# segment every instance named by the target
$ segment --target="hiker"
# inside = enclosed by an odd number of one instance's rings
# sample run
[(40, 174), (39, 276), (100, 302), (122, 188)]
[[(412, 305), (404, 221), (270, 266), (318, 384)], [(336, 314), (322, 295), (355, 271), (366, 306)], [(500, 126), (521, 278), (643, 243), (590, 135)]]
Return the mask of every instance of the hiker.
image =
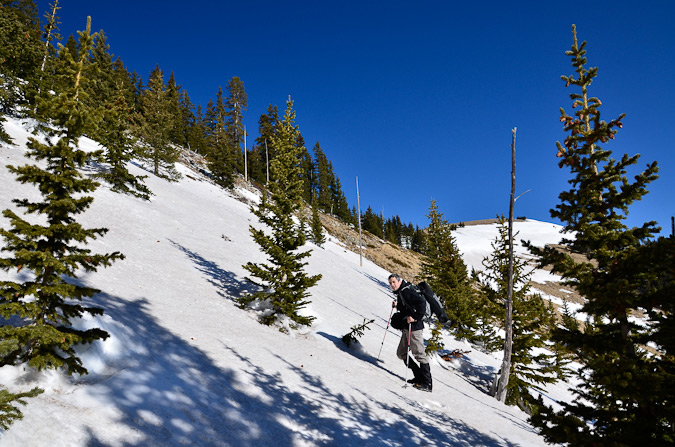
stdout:
[[(432, 380), (429, 363), (426, 356), (423, 335), (424, 324), (423, 319), (426, 309), (426, 303), (425, 298), (421, 296), (409, 282), (402, 280), (398, 274), (391, 274), (388, 279), (389, 284), (397, 299), (391, 306), (396, 308), (403, 320), (401, 339), (397, 349), (397, 356), (412, 370), (414, 377), (407, 381), (419, 389), (427, 391), (432, 391)], [(412, 354), (412, 358), (408, 358), (408, 349)], [(409, 327), (411, 332), (409, 338), (408, 333)], [(395, 327), (392, 319), (392, 326)], [(407, 345), (410, 339), (410, 346)], [(415, 361), (419, 362), (419, 367)]]

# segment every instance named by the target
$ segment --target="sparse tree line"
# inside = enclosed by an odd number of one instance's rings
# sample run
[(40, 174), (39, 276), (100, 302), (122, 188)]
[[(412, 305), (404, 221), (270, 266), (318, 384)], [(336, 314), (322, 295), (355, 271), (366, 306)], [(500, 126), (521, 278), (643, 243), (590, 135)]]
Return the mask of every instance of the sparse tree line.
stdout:
[[(598, 71), (597, 67), (587, 68), (585, 42), (579, 43), (573, 26), (573, 46), (565, 54), (570, 57), (576, 74), (562, 77), (566, 87), (572, 87), (572, 115), (560, 108), (560, 120), (568, 137), (556, 146), (560, 169), (570, 170), (570, 189), (559, 194), (560, 202), (550, 214), (563, 223), (563, 250), (552, 247), (537, 247), (523, 241), (539, 267), (549, 267), (586, 300), (576, 311), (565, 301), (558, 317), (549, 302), (530, 290), (529, 279), (535, 266), (515, 258), (509, 275), (509, 243), (506, 223), (502, 217), (497, 238), (493, 243), (493, 253), (483, 261), (484, 270), (469, 275), (458, 250), (450, 226), (432, 200), (422, 276), (443, 299), (452, 332), (489, 352), (508, 348), (511, 353), (505, 400), (531, 413), (530, 421), (548, 442), (572, 446), (673, 446), (675, 440), (675, 236), (657, 237), (660, 230), (653, 221), (631, 229), (624, 224), (630, 206), (648, 193), (647, 185), (658, 178), (657, 162), (648, 163), (643, 171), (629, 178), (628, 173), (637, 164), (640, 154), (613, 159), (611, 150), (605, 148), (623, 125), (624, 114), (607, 122), (601, 119), (601, 101), (587, 92)], [(531, 391), (541, 391), (544, 385), (574, 376), (573, 402), (557, 402), (557, 407)], [(505, 328), (506, 297), (511, 295), (513, 341), (509, 347), (497, 330)], [(490, 391), (494, 396), (500, 383), (498, 373)], [(570, 361), (578, 363), (580, 368), (568, 368)], [(509, 276), (513, 285), (509, 294)]]
[[(73, 346), (107, 338), (108, 334), (98, 329), (75, 331), (69, 321), (85, 314), (99, 315), (104, 309), (81, 301), (99, 291), (65, 280), (123, 258), (121, 253), (94, 254), (81, 245), (106, 233), (106, 229), (83, 229), (74, 218), (91, 204), (95, 181), (81, 176), (78, 170), (95, 159), (108, 167), (98, 175), (116, 191), (148, 199), (152, 193), (140, 177), (127, 171), (128, 161), (142, 159), (149, 174), (175, 180), (173, 166), (182, 150), (189, 149), (206, 157), (211, 178), (222, 187), (231, 187), (237, 174), (265, 186), (261, 203), (251, 211), (273, 231), (250, 230), (253, 238), (268, 256), (268, 264), (245, 264), (260, 291), (239, 299), (241, 306), (264, 302), (261, 322), (269, 324), (286, 315), (294, 324), (311, 324), (313, 317), (301, 313), (312, 287), (322, 275), (307, 276), (303, 270), (308, 252), (298, 252), (309, 236), (320, 244), (321, 234), (317, 209), (354, 224), (358, 213), (348, 205), (339, 179), (317, 141), (310, 154), (297, 127), (290, 97), (283, 115), (271, 104), (259, 120), (259, 135), (250, 149), (241, 147), (246, 133), (242, 119), (248, 103), (242, 80), (234, 76), (205, 108), (192, 104), (186, 90), (157, 66), (145, 82), (111, 55), (103, 31), (92, 34), (90, 25), (60, 46), (57, 1), (40, 21), (33, 0), (0, 1), (0, 116), (20, 113), (45, 123), (46, 144), (30, 138), (27, 155), (47, 163), (45, 169), (32, 165), (10, 168), (20, 182), (35, 184), (42, 193), (42, 201), (14, 200), (27, 213), (47, 216), (47, 226), (32, 224), (10, 210), (3, 211), (12, 228), (0, 230), (8, 257), (0, 258), (3, 271), (29, 269), (36, 278), (27, 282), (0, 281), (0, 314), (6, 320), (17, 317), (28, 324), (0, 326), (0, 366), (26, 363), (38, 369), (63, 368), (69, 373), (87, 373)], [(588, 301), (580, 310), (588, 317), (581, 326), (567, 305), (560, 320), (548, 302), (528, 288), (532, 267), (518, 259), (512, 267), (513, 346), (506, 400), (531, 412), (531, 421), (549, 442), (571, 445), (674, 445), (675, 439), (675, 331), (673, 313), (675, 246), (673, 238), (658, 238), (654, 221), (632, 229), (623, 224), (629, 206), (647, 193), (646, 186), (657, 178), (657, 164), (652, 163), (631, 181), (625, 174), (639, 157), (626, 155), (615, 161), (604, 147), (622, 126), (623, 115), (607, 123), (599, 118), (601, 102), (587, 91), (598, 69), (586, 69), (585, 42), (579, 45), (575, 33), (570, 55), (576, 74), (562, 80), (581, 91), (572, 93), (573, 115), (561, 110), (561, 121), (568, 136), (558, 147), (559, 167), (571, 170), (570, 190), (562, 192), (552, 216), (560, 220), (570, 238), (562, 241), (569, 252), (585, 255), (587, 261), (577, 261), (564, 251), (528, 246), (541, 266), (548, 265)], [(424, 253), (422, 276), (442, 299), (450, 320), (447, 329), (490, 352), (503, 348), (500, 330), (508, 293), (507, 238), (504, 221), (482, 272), (468, 272), (452, 234), (453, 229), (432, 200), (425, 231), (403, 224), (398, 216), (386, 219), (368, 207), (361, 217), (364, 230), (382, 238)], [(579, 399), (554, 409), (532, 393), (549, 383), (574, 375), (578, 381), (574, 391)], [(17, 395), (0, 388), (0, 426), (6, 429), (21, 413), (17, 405), (40, 392), (39, 388)], [(306, 203), (314, 209), (311, 231), (291, 217)], [(78, 139), (87, 134), (107, 149), (87, 154), (77, 148)], [(572, 360), (583, 366), (575, 372), (565, 366)], [(633, 316), (639, 313), (646, 323), (638, 324)], [(0, 126), (0, 139), (10, 140)], [(433, 346), (443, 349), (436, 337)]]
[[(143, 182), (143, 176), (131, 176), (124, 164), (132, 159), (144, 160), (147, 169), (155, 175), (170, 179), (177, 178), (172, 164), (178, 159), (181, 150), (191, 150), (205, 157), (210, 175), (214, 181), (224, 187), (233, 187), (235, 176), (241, 175), (263, 187), (268, 184), (271, 164), (280, 151), (273, 143), (280, 124), (279, 109), (272, 104), (258, 120), (258, 134), (250, 148), (242, 148), (247, 133), (242, 120), (249, 103), (243, 81), (233, 76), (224, 88), (218, 87), (215, 99), (211, 98), (205, 106), (191, 101), (188, 91), (179, 84), (172, 71), (169, 75), (158, 66), (152, 69), (147, 80), (125, 66), (121, 58), (112, 56), (106, 33), (102, 30), (95, 34), (92, 48), (87, 52), (82, 76), (87, 79), (82, 91), (82, 106), (87, 108), (89, 116), (84, 133), (104, 146), (106, 150), (102, 156), (109, 168), (100, 177), (118, 191), (148, 199), (152, 193)], [(2, 114), (20, 113), (48, 121), (50, 117), (40, 105), (41, 97), (60, 93), (67, 88), (67, 54), (74, 59), (83, 51), (80, 44), (72, 34), (63, 43), (59, 32), (58, 1), (53, 2), (41, 20), (33, 0), (2, 1), (2, 29), (0, 33), (0, 71), (2, 75), (3, 91), (0, 103)], [(357, 211), (349, 206), (340, 180), (318, 141), (308, 152), (303, 136), (298, 132), (296, 144), (301, 149), (298, 158), (302, 183), (302, 199), (323, 212), (332, 214), (347, 223), (357, 223)], [(412, 232), (395, 216), (387, 227), (386, 239), (400, 245)], [(375, 225), (366, 229), (383, 238), (382, 225)]]

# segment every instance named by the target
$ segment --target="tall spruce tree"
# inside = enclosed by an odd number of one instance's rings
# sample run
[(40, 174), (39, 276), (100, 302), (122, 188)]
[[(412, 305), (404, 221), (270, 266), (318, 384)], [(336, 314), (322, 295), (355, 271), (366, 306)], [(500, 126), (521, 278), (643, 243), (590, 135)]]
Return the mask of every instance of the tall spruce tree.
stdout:
[[(557, 322), (556, 314), (551, 304), (543, 299), (540, 295), (531, 293), (530, 279), (534, 270), (521, 257), (513, 257), (513, 315), (512, 319), (513, 337), (509, 376), (505, 402), (510, 405), (516, 405), (529, 412), (538, 404), (531, 391), (542, 392), (544, 386), (566, 377), (565, 360), (551, 349), (551, 332)], [(480, 289), (485, 299), (481, 299), (476, 313), (490, 320), (484, 322), (504, 328), (504, 313), (508, 288), (509, 260), (509, 243), (507, 222), (503, 217), (499, 217), (498, 235), (492, 244), (493, 254), (483, 260), (484, 270), (478, 273), (480, 280)], [(503, 338), (498, 337), (495, 330), (491, 329), (482, 334), (487, 351), (495, 351), (504, 347)], [(493, 384), (492, 395), (496, 392), (499, 372)]]
[(171, 140), (171, 134), (173, 127), (173, 118), (170, 112), (169, 101), (164, 83), (162, 71), (157, 64), (150, 74), (147, 88), (143, 93), (140, 104), (142, 113), (139, 117), (138, 133), (142, 140), (144, 147), (145, 158), (151, 163), (153, 173), (157, 176), (172, 180), (176, 180), (180, 175), (175, 169), (174, 163), (178, 160), (179, 151)]
[(37, 9), (33, 0), (13, 1), (1, 0), (0, 5), (0, 140), (11, 144), (11, 139), (3, 128), (4, 116), (17, 113), (17, 105), (26, 103), (28, 98), (34, 98), (33, 84), (37, 84), (39, 62), (42, 52), (42, 47)]
[(37, 185), (42, 195), (43, 201), (33, 202), (28, 199), (15, 199), (14, 204), (26, 209), (26, 213), (40, 215), (39, 223), (30, 223), (9, 209), (3, 211), (3, 216), (10, 221), (11, 229), (0, 229), (0, 234), (6, 241), (1, 251), (12, 253), (8, 258), (0, 258), (0, 268), (6, 271), (14, 270), (31, 272), (24, 282), (0, 281), (0, 313), (6, 322), (20, 321), (20, 324), (6, 324), (0, 328), (0, 340), (11, 341), (13, 345), (4, 351), (0, 361), (0, 366), (25, 363), (39, 370), (47, 368), (64, 368), (68, 374), (87, 372), (74, 349), (75, 345), (106, 338), (108, 334), (100, 328), (81, 330), (71, 326), (72, 320), (85, 314), (98, 315), (104, 313), (102, 308), (82, 302), (97, 293), (97, 289), (78, 284), (75, 280), (81, 271), (93, 272), (100, 266), (108, 266), (114, 261), (124, 257), (119, 253), (95, 254), (84, 247), (88, 240), (97, 238), (108, 231), (103, 228), (85, 229), (73, 217), (83, 212), (92, 204), (93, 197), (85, 195), (95, 190), (98, 184), (78, 172), (95, 155), (78, 149), (78, 141), (90, 117), (83, 101), (86, 65), (93, 40), (88, 19), (86, 30), (79, 32), (80, 50), (78, 59), (73, 59), (68, 52), (65, 56), (70, 72), (70, 88), (58, 95), (46, 94), (41, 106), (51, 118), (53, 129), (48, 135), (46, 145), (31, 137), (27, 145), (29, 156), (44, 163), (45, 168), (37, 165), (9, 166), (19, 182)]
[(299, 174), (298, 156), (301, 148), (297, 147), (297, 136), (299, 131), (295, 123), (295, 113), (292, 109), (293, 103), (289, 97), (283, 120), (279, 123), (273, 142), (278, 153), (271, 165), (271, 181), (269, 187), (269, 197), (264, 196), (259, 206), (251, 210), (270, 231), (250, 227), (251, 236), (268, 258), (269, 264), (248, 262), (244, 267), (256, 280), (248, 278), (252, 282), (263, 289), (259, 292), (239, 298), (242, 308), (255, 300), (266, 303), (270, 308), (261, 318), (262, 323), (272, 325), (282, 314), (288, 317), (296, 324), (310, 325), (315, 318), (298, 313), (309, 303), (307, 290), (320, 280), (321, 275), (308, 276), (303, 268), (307, 263), (303, 260), (311, 255), (311, 250), (299, 251), (306, 241), (306, 231), (303, 225), (295, 222), (294, 214), (301, 209), (302, 183)]
[[(334, 180), (331, 184), (331, 198), (332, 202), (330, 212), (339, 218), (344, 222), (350, 224), (354, 223), (353, 216), (351, 212), (339, 178), (335, 174)], [(329, 168), (333, 168), (329, 161)]]
[(97, 176), (110, 184), (112, 191), (129, 194), (148, 201), (152, 193), (143, 181), (148, 176), (135, 176), (128, 169), (127, 165), (138, 153), (137, 140), (132, 136), (130, 124), (131, 110), (126, 101), (124, 90), (120, 85), (117, 90), (117, 97), (106, 105), (102, 113), (102, 117), (97, 128), (97, 140), (104, 147), (103, 160), (108, 164), (108, 168)]
[(229, 157), (238, 172), (244, 173), (244, 166), (243, 153), (241, 148), (244, 141), (245, 133), (243, 122), (243, 114), (248, 106), (248, 98), (244, 88), (243, 80), (235, 76), (228, 81), (227, 88), (228, 95), (224, 105), (226, 110), (226, 118), (225, 125), (227, 140), (227, 149), (229, 152)]
[(166, 85), (166, 91), (167, 111), (169, 112), (170, 122), (168, 123), (169, 129), (168, 137), (171, 142), (176, 145), (184, 145), (184, 139), (185, 131), (183, 119), (183, 113), (181, 109), (181, 86), (177, 84), (173, 71), (172, 71)]
[(324, 234), (323, 227), (322, 223), (320, 218), (319, 211), (316, 205), (311, 206), (312, 213), (311, 222), (311, 230), (310, 237), (312, 242), (321, 247), (325, 242), (326, 239)]
[[(571, 170), (570, 189), (559, 194), (560, 202), (550, 214), (564, 224), (564, 232), (572, 237), (561, 240), (568, 252), (585, 255), (585, 260), (576, 259), (565, 252), (550, 247), (542, 249), (530, 247), (532, 252), (541, 257), (541, 265), (548, 265), (587, 300), (581, 309), (588, 317), (584, 329), (560, 328), (554, 334), (555, 340), (570, 349), (583, 366), (577, 371), (574, 402), (561, 402), (559, 409), (544, 406), (531, 419), (547, 441), (569, 445), (654, 446), (674, 445), (675, 441), (674, 386), (672, 314), (672, 299), (673, 279), (672, 249), (669, 266), (658, 260), (654, 253), (668, 248), (668, 244), (654, 243), (650, 238), (658, 231), (655, 222), (648, 222), (639, 227), (628, 228), (622, 221), (627, 217), (629, 206), (647, 193), (647, 184), (656, 179), (658, 168), (654, 161), (629, 181), (626, 170), (637, 162), (639, 155), (625, 155), (619, 160), (611, 159), (611, 151), (602, 146), (615, 138), (618, 128), (622, 128), (623, 114), (607, 123), (600, 118), (600, 99), (589, 97), (588, 87), (597, 75), (597, 68), (586, 68), (586, 42), (578, 45), (576, 29), (573, 25), (573, 45), (566, 55), (570, 56), (576, 75), (561, 77), (566, 84), (580, 89), (570, 94), (575, 112), (571, 116), (561, 108), (561, 121), (569, 134), (562, 144), (557, 142), (559, 166)], [(644, 312), (644, 324), (638, 324), (632, 316), (639, 311)], [(647, 345), (656, 346), (656, 352), (648, 353)], [(650, 258), (657, 261), (654, 265), (642, 261)]]
[(438, 296), (443, 298), (444, 307), (450, 321), (446, 324), (461, 338), (470, 338), (476, 327), (475, 301), (476, 297), (471, 285), (471, 281), (452, 232), (452, 227), (438, 209), (436, 202), (432, 198), (428, 216), (430, 221), (427, 231), (427, 243), (422, 265), (421, 277), (428, 283)]
[(253, 177), (262, 184), (266, 184), (270, 165), (275, 157), (276, 153), (274, 146), (274, 137), (276, 134), (280, 120), (277, 106), (268, 105), (267, 114), (262, 114), (259, 119), (258, 126), (259, 135), (256, 139), (256, 146), (260, 154), (255, 158), (259, 160), (264, 164), (257, 170), (251, 172), (258, 172), (259, 177)]
[(211, 101), (207, 110), (207, 117), (210, 133), (210, 151), (208, 157), (208, 164), (213, 180), (224, 188), (231, 188), (234, 184), (235, 167), (234, 162), (234, 152), (232, 149), (233, 141), (228, 134), (226, 130), (227, 120), (227, 113), (223, 96), (222, 87), (219, 87), (215, 105)]

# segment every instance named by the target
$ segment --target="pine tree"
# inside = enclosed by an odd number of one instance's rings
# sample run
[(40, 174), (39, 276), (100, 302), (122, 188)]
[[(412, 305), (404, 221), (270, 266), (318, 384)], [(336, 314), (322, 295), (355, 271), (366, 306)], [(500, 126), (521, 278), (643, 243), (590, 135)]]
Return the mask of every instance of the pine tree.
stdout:
[(334, 182), (334, 176), (332, 170), (329, 165), (329, 162), (318, 141), (313, 148), (316, 169), (317, 173), (316, 179), (317, 199), (317, 204), (319, 208), (326, 212), (331, 212), (331, 208), (333, 204), (331, 186)]
[[(99, 328), (80, 330), (71, 326), (71, 319), (80, 317), (85, 314), (100, 315), (104, 310), (93, 305), (80, 303), (100, 291), (74, 282), (80, 270), (90, 272), (124, 257), (117, 252), (110, 254), (94, 254), (82, 245), (108, 232), (105, 228), (85, 229), (74, 219), (74, 215), (84, 212), (92, 203), (93, 197), (85, 195), (95, 190), (98, 184), (77, 171), (96, 155), (77, 149), (78, 141), (90, 117), (81, 97), (86, 95), (82, 87), (88, 54), (93, 40), (88, 19), (86, 30), (79, 32), (81, 48), (78, 59), (72, 59), (67, 53), (64, 58), (70, 68), (70, 88), (57, 96), (47, 94), (41, 105), (51, 118), (54, 129), (48, 136), (48, 144), (43, 144), (31, 137), (28, 142), (29, 156), (46, 164), (45, 169), (36, 165), (9, 166), (10, 171), (16, 174), (19, 182), (37, 185), (44, 201), (34, 203), (27, 199), (14, 199), (15, 203), (29, 214), (41, 215), (46, 224), (31, 224), (7, 208), (2, 214), (10, 222), (11, 230), (0, 229), (0, 234), (6, 242), (1, 251), (11, 252), (10, 258), (0, 258), (0, 268), (6, 270), (27, 271), (31, 273), (25, 282), (0, 281), (0, 315), (7, 321), (22, 321), (18, 326), (8, 324), (0, 328), (0, 340), (11, 340), (14, 346), (6, 351), (0, 360), (0, 366), (25, 363), (39, 370), (47, 368), (63, 368), (69, 373), (87, 373), (74, 349), (74, 345), (107, 338), (108, 334)], [(52, 136), (59, 139), (52, 145)]]
[(96, 40), (90, 56), (90, 66), (95, 66), (97, 69), (88, 76), (87, 93), (91, 107), (102, 104), (114, 102), (117, 95), (117, 87), (114, 70), (112, 56), (109, 52), (109, 46), (107, 43), (107, 37), (102, 30), (97, 33)]
[(181, 109), (181, 86), (176, 83), (174, 72), (172, 71), (166, 85), (166, 93), (167, 109), (170, 119), (168, 136), (170, 142), (176, 145), (183, 145), (185, 132), (183, 118), (183, 113)]
[[(577, 87), (582, 92), (570, 94), (575, 111), (572, 117), (561, 108), (561, 121), (569, 134), (562, 144), (557, 143), (560, 168), (570, 168), (570, 189), (559, 194), (560, 203), (550, 214), (564, 223), (564, 232), (573, 236), (561, 240), (567, 251), (529, 246), (530, 250), (541, 258), (541, 265), (548, 265), (587, 300), (581, 310), (589, 316), (583, 329), (561, 328), (554, 333), (555, 340), (575, 353), (575, 358), (584, 366), (576, 373), (575, 402), (561, 402), (558, 410), (544, 406), (531, 420), (549, 442), (571, 445), (653, 446), (674, 445), (675, 429), (672, 309), (673, 271), (672, 243), (652, 242), (651, 237), (659, 230), (654, 222), (648, 222), (639, 227), (628, 228), (622, 221), (626, 218), (629, 206), (647, 193), (646, 185), (657, 178), (657, 163), (651, 163), (630, 182), (626, 176), (628, 168), (637, 163), (639, 155), (625, 155), (619, 160), (611, 159), (611, 151), (604, 148), (622, 126), (623, 114), (608, 123), (600, 119), (601, 100), (588, 96), (588, 87), (597, 75), (597, 67), (586, 69), (586, 41), (579, 45), (573, 26), (573, 45), (566, 55), (570, 56), (576, 75), (562, 77), (567, 86)], [(645, 312), (644, 323), (638, 325), (632, 316), (637, 311)], [(585, 255), (585, 260), (574, 259), (567, 252)], [(652, 344), (658, 351), (650, 354), (645, 347)], [(664, 264), (661, 256), (665, 256), (671, 264)], [(644, 260), (657, 261), (651, 265)]]
[(37, 387), (27, 392), (17, 393), (12, 393), (3, 387), (0, 387), (0, 428), (7, 431), (15, 420), (23, 418), (23, 414), (17, 404), (26, 405), (25, 398), (34, 397), (45, 391)]
[(370, 330), (368, 325), (374, 322), (374, 319), (368, 320), (364, 318), (363, 323), (353, 326), (352, 327), (350, 332), (342, 337), (342, 341), (349, 347), (353, 344), (359, 344), (359, 338), (363, 336), (366, 329)]
[(259, 292), (239, 298), (240, 305), (245, 306), (255, 300), (267, 303), (272, 308), (261, 318), (262, 323), (272, 325), (280, 315), (285, 315), (298, 324), (311, 325), (314, 317), (302, 315), (298, 312), (309, 303), (307, 290), (320, 280), (321, 275), (308, 276), (302, 269), (307, 263), (302, 260), (311, 255), (311, 250), (300, 252), (299, 250), (305, 243), (305, 231), (302, 225), (295, 223), (294, 215), (301, 207), (302, 184), (299, 175), (298, 155), (300, 151), (296, 144), (299, 131), (294, 123), (296, 114), (292, 109), (293, 103), (289, 97), (283, 121), (279, 123), (273, 143), (278, 152), (271, 166), (272, 181), (269, 186), (270, 196), (264, 199), (257, 208), (251, 210), (271, 232), (249, 227), (254, 240), (268, 257), (270, 264), (261, 264), (249, 263), (243, 266), (259, 281), (247, 278), (263, 289)]
[[(530, 279), (534, 270), (522, 259), (514, 256), (513, 265), (513, 315), (512, 319), (513, 335), (510, 369), (505, 402), (510, 405), (516, 405), (530, 412), (537, 403), (530, 390), (539, 392), (543, 391), (543, 386), (564, 378), (567, 372), (564, 359), (551, 352), (550, 342), (551, 332), (556, 324), (556, 316), (551, 304), (544, 301), (540, 295), (531, 293)], [(476, 313), (488, 318), (492, 317), (490, 323), (496, 323), (504, 329), (504, 313), (508, 288), (509, 260), (509, 243), (507, 222), (503, 217), (499, 217), (498, 236), (492, 244), (493, 254), (483, 260), (484, 271), (478, 273), (482, 293), (485, 299)], [(496, 332), (491, 330), (482, 335), (488, 341), (485, 346), (488, 351), (494, 351), (504, 347), (504, 339), (496, 336)], [(493, 386), (493, 396), (500, 374), (496, 374)]]
[(225, 125), (227, 141), (227, 149), (229, 152), (229, 158), (233, 164), (234, 168), (240, 173), (244, 173), (244, 165), (243, 154), (241, 148), (244, 141), (244, 135), (245, 131), (243, 123), (243, 112), (247, 109), (248, 103), (248, 98), (244, 88), (243, 80), (235, 76), (228, 82), (227, 89), (228, 95), (224, 105), (226, 110), (225, 114), (226, 118)]
[(429, 356), (434, 353), (441, 352), (444, 348), (442, 333), (442, 325), (437, 319), (435, 323), (431, 328), (431, 337), (428, 341), (425, 350), (426, 355)]
[(446, 324), (461, 338), (470, 337), (476, 328), (475, 300), (475, 294), (471, 286), (471, 282), (454, 237), (451, 232), (452, 228), (438, 208), (436, 202), (432, 199), (429, 213), (427, 217), (431, 220), (427, 229), (427, 246), (423, 259), (421, 276), (431, 287), (437, 295), (443, 299), (444, 307), (450, 321)]
[(234, 152), (232, 149), (233, 140), (228, 135), (226, 128), (228, 116), (226, 111), (222, 88), (219, 88), (215, 105), (211, 101), (207, 110), (207, 117), (211, 133), (210, 138), (210, 151), (208, 157), (208, 164), (214, 181), (223, 187), (230, 188), (234, 185), (235, 166), (234, 161)]
[(300, 139), (298, 144), (301, 147), (299, 157), (299, 162), (302, 181), (303, 179), (302, 188), (302, 197), (305, 202), (311, 204), (315, 196), (316, 182), (316, 168), (311, 156), (304, 146), (304, 139)]
[(117, 97), (107, 105), (103, 112), (102, 118), (97, 130), (97, 140), (104, 148), (103, 160), (109, 165), (109, 169), (96, 176), (110, 183), (112, 191), (134, 195), (148, 201), (152, 193), (143, 181), (148, 176), (136, 176), (129, 172), (127, 165), (138, 153), (137, 142), (131, 133), (130, 122), (131, 111), (126, 102), (124, 91), (120, 86), (117, 91)]
[(321, 247), (324, 244), (326, 239), (323, 230), (323, 226), (320, 218), (318, 209), (316, 205), (312, 206), (312, 210), (311, 231), (310, 237), (312, 242)]
[(145, 156), (151, 164), (154, 175), (171, 180), (175, 180), (181, 176), (175, 169), (174, 164), (178, 159), (179, 151), (172, 143), (170, 138), (173, 127), (173, 118), (170, 113), (169, 103), (163, 79), (163, 73), (158, 64), (150, 73), (147, 89), (143, 93), (140, 104), (142, 113), (138, 120), (139, 121), (138, 132), (145, 149)]
[(258, 126), (259, 135), (255, 140), (258, 153), (255, 159), (260, 161), (259, 167), (251, 170), (253, 178), (262, 184), (267, 184), (267, 179), (270, 165), (276, 155), (276, 151), (273, 145), (274, 137), (278, 128), (279, 118), (278, 110), (277, 106), (268, 105), (267, 114), (262, 114), (259, 119)]
[[(352, 214), (350, 210), (349, 205), (341, 185), (340, 179), (336, 176), (334, 176), (334, 180), (331, 184), (331, 208), (330, 212), (347, 224), (352, 224), (355, 222)], [(329, 162), (329, 166), (332, 170), (332, 167)]]
[(4, 131), (1, 125), (3, 115), (13, 114), (17, 105), (26, 103), (27, 98), (32, 98), (33, 83), (37, 82), (43, 45), (40, 39), (40, 29), (37, 9), (33, 0), (12, 1), (2, 0), (0, 4), (0, 137), (1, 141), (9, 141), (9, 137)]

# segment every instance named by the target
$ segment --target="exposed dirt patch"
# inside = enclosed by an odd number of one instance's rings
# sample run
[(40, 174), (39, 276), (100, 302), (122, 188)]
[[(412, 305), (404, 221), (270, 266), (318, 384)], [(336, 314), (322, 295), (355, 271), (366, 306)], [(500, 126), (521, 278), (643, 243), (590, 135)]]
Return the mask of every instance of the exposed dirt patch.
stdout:
[[(362, 231), (361, 238), (362, 256), (391, 273), (397, 273), (403, 278), (409, 281), (417, 282), (421, 271), (421, 255), (411, 250), (407, 250), (374, 236), (368, 232)], [(321, 221), (329, 234), (339, 240), (348, 250), (359, 253), (359, 232), (357, 228), (347, 225), (333, 216), (320, 214)]]

